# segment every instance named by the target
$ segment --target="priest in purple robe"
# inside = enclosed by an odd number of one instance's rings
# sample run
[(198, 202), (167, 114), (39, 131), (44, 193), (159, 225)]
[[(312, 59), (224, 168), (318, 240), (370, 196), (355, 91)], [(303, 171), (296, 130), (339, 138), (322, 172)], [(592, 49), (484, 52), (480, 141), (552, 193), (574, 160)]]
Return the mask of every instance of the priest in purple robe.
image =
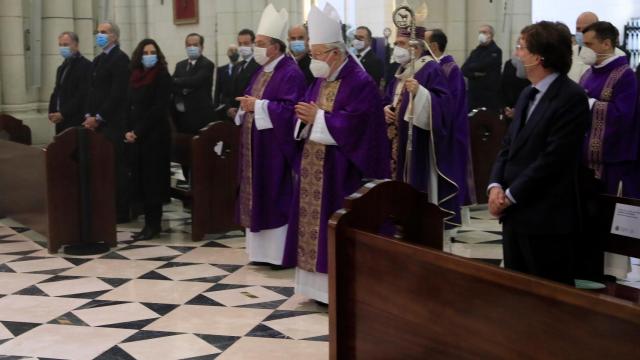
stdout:
[(586, 138), (584, 149), (584, 159), (589, 167), (594, 171), (596, 177), (604, 182), (607, 193), (629, 197), (640, 198), (640, 183), (637, 172), (638, 150), (640, 139), (640, 120), (638, 116), (638, 85), (633, 71), (629, 66), (626, 56), (615, 55), (619, 32), (611, 23), (599, 21), (590, 25), (583, 29), (585, 48), (583, 56), (590, 67), (581, 78), (580, 84), (587, 92), (592, 115), (591, 128)]
[[(583, 159), (588, 167), (593, 170), (595, 177), (603, 182), (606, 193), (625, 197), (640, 198), (640, 169), (639, 162), (640, 122), (638, 108), (638, 85), (633, 71), (629, 66), (625, 56), (616, 54), (619, 32), (611, 23), (599, 21), (592, 24), (583, 29), (583, 39), (585, 47), (581, 50), (581, 57), (590, 67), (583, 75), (579, 83), (587, 92), (591, 109), (591, 126), (586, 136), (583, 151)], [(631, 270), (629, 257), (606, 253), (604, 273), (624, 279)]]
[(246, 90), (244, 97), (238, 97), (241, 107), (235, 118), (237, 125), (241, 126), (241, 139), (239, 177), (240, 189), (237, 204), (237, 217), (240, 224), (246, 228), (246, 246), (250, 261), (272, 264), (274, 268), (293, 267), (296, 261), (296, 242), (287, 242), (288, 218), (291, 208), (293, 192), (293, 175), (292, 165), (297, 152), (297, 145), (291, 135), (295, 126), (294, 105), (304, 97), (305, 85), (304, 76), (294, 60), (286, 55), (286, 46), (283, 41), (286, 37), (288, 15), (284, 8), (278, 13), (271, 3), (264, 11), (256, 35), (254, 58), (262, 67), (257, 71)]
[(416, 27), (416, 35), (418, 41), (411, 45), (409, 31), (398, 29), (393, 56), (395, 61), (401, 65), (397, 71), (394, 80), (388, 84), (386, 91), (385, 119), (388, 125), (388, 136), (391, 142), (391, 170), (393, 179), (406, 182), (418, 189), (427, 192), (430, 201), (450, 214), (445, 220), (448, 228), (460, 225), (460, 214), (461, 200), (459, 183), (464, 183), (466, 176), (466, 165), (461, 165), (461, 160), (455, 155), (464, 151), (456, 141), (455, 120), (452, 113), (453, 107), (446, 76), (440, 65), (428, 51), (424, 27)]
[(470, 136), (469, 121), (467, 111), (467, 94), (464, 76), (459, 66), (457, 65), (453, 56), (445, 54), (448, 41), (446, 34), (440, 29), (428, 30), (425, 36), (433, 54), (438, 60), (445, 74), (452, 103), (452, 111), (455, 146), (450, 153), (454, 163), (460, 167), (456, 172), (459, 176), (464, 174), (464, 178), (456, 179), (456, 183), (459, 187), (459, 197), (463, 205), (469, 205), (477, 203), (475, 192), (475, 186), (471, 156)]
[(389, 148), (386, 136), (382, 101), (375, 83), (354, 58), (349, 56), (342, 38), (340, 23), (336, 10), (327, 3), (323, 12), (313, 5), (309, 15), (309, 28), (312, 62), (310, 68), (316, 79), (307, 91), (305, 99), (296, 106), (297, 122), (296, 131), (291, 134), (301, 141), (303, 148), (297, 167), (299, 178), (293, 210), (290, 220), (289, 236), (298, 240), (298, 261), (296, 271), (295, 292), (324, 303), (328, 303), (328, 251), (327, 230), (329, 217), (343, 206), (344, 198), (353, 193), (364, 184), (365, 179), (380, 179), (389, 177), (388, 160)]

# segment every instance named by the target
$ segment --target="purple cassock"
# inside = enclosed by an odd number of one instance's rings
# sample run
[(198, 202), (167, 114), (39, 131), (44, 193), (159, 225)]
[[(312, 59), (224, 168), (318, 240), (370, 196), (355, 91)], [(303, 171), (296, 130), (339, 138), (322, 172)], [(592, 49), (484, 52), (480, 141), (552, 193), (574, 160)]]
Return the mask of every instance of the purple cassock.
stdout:
[[(237, 216), (239, 224), (253, 232), (278, 228), (287, 224), (293, 198), (293, 175), (292, 166), (299, 147), (292, 136), (295, 124), (294, 106), (303, 98), (306, 87), (305, 77), (296, 62), (288, 56), (284, 56), (277, 64), (272, 72), (265, 72), (263, 67), (257, 71), (244, 94), (268, 101), (267, 110), (272, 127), (259, 130), (259, 125), (264, 122), (258, 111), (242, 115), (240, 161), (239, 171), (240, 189), (237, 204)], [(289, 266), (295, 265), (296, 244), (286, 243), (282, 265)]]
[(602, 67), (591, 66), (581, 78), (580, 84), (586, 91), (589, 98), (596, 100), (591, 109), (592, 117), (590, 129), (586, 137), (583, 152), (583, 158), (588, 167), (594, 170), (596, 177), (603, 181), (609, 194), (617, 194), (619, 185), (622, 180), (624, 197), (640, 198), (640, 169), (638, 155), (640, 151), (640, 122), (638, 108), (638, 85), (634, 73), (628, 64), (626, 57), (620, 56)]
[[(413, 131), (413, 147), (411, 163), (406, 165), (410, 167), (411, 179), (405, 179), (405, 161), (409, 126), (405, 118), (409, 101), (409, 94), (403, 85), (408, 66), (400, 68), (394, 80), (389, 83), (386, 90), (386, 100), (396, 111), (396, 122), (388, 124), (388, 135), (392, 145), (391, 158), (392, 175), (394, 179), (407, 182), (421, 191), (429, 192), (431, 175), (437, 176), (437, 200), (432, 198), (431, 201), (450, 214), (446, 220), (447, 226), (460, 225), (460, 208), (462, 204), (458, 183), (465, 184), (467, 171), (463, 153), (466, 149), (461, 149), (457, 140), (456, 123), (453, 116), (454, 110), (446, 77), (439, 63), (426, 56), (416, 60), (416, 72), (413, 76), (423, 88), (429, 92), (431, 108), (420, 109), (415, 100), (416, 113), (423, 111), (431, 116), (431, 132), (414, 124)], [(434, 165), (431, 156), (435, 157)]]
[(455, 147), (451, 150), (451, 157), (454, 164), (462, 167), (455, 172), (456, 176), (464, 174), (464, 178), (455, 178), (456, 183), (459, 187), (459, 197), (463, 205), (468, 205), (476, 203), (475, 192), (475, 185), (471, 157), (470, 135), (469, 122), (467, 111), (467, 95), (464, 77), (461, 70), (451, 55), (446, 55), (440, 59), (440, 64), (446, 76), (452, 103), (452, 110)]
[[(309, 133), (297, 162), (296, 171), (299, 175), (293, 208), (289, 223), (288, 238), (298, 240), (298, 268), (308, 272), (327, 273), (328, 261), (327, 255), (328, 249), (327, 234), (328, 220), (335, 211), (342, 208), (345, 197), (355, 192), (363, 183), (363, 179), (381, 179), (389, 177), (389, 149), (385, 126), (382, 101), (375, 83), (354, 59), (349, 56), (334, 79), (316, 79), (307, 91), (304, 102), (315, 102), (325, 115), (320, 122), (317, 117), (310, 130), (308, 126), (297, 133)], [(316, 142), (321, 137), (325, 143)]]

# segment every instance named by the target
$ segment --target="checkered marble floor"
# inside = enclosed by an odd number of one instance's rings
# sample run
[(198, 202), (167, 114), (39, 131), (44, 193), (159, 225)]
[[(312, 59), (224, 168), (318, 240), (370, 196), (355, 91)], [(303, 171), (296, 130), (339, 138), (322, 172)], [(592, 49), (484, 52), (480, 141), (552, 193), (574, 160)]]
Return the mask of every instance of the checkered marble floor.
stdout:
[[(176, 202), (164, 208), (163, 232), (158, 239), (137, 242), (130, 240), (131, 233), (140, 230), (143, 224), (138, 220), (118, 227), (118, 246), (108, 253), (96, 256), (69, 256), (61, 253), (51, 255), (46, 250), (46, 239), (10, 219), (0, 219), (0, 359), (261, 359), (328, 359), (328, 309), (293, 293), (293, 270), (274, 271), (269, 268), (249, 264), (244, 247), (244, 238), (241, 232), (231, 232), (215, 240), (191, 242), (189, 217)], [(450, 244), (453, 253), (499, 265), (502, 261), (500, 227), (485, 211), (473, 211), (469, 225), (460, 228)]]

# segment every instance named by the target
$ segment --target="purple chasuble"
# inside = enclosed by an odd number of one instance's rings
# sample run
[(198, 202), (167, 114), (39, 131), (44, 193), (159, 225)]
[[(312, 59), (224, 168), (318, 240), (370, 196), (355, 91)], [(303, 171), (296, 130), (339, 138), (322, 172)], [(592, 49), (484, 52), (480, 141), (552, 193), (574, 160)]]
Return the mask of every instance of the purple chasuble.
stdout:
[(306, 271), (327, 273), (328, 261), (328, 250), (327, 233), (328, 221), (334, 212), (343, 206), (344, 198), (355, 192), (364, 183), (363, 179), (381, 179), (389, 177), (389, 149), (385, 126), (382, 101), (375, 83), (367, 73), (349, 56), (347, 61), (335, 80), (330, 82), (323, 79), (317, 79), (307, 91), (304, 102), (314, 101), (325, 111), (326, 128), (338, 145), (323, 145), (308, 139), (304, 140), (304, 148), (296, 163), (296, 170), (300, 175), (296, 188), (293, 209), (289, 222), (288, 242), (298, 240), (298, 267)]
[[(237, 204), (237, 217), (239, 223), (254, 232), (281, 227), (287, 224), (293, 196), (293, 174), (292, 167), (298, 147), (292, 135), (294, 131), (295, 121), (294, 107), (304, 95), (305, 81), (303, 74), (294, 60), (286, 56), (279, 61), (272, 73), (265, 73), (261, 69), (256, 72), (245, 93), (269, 101), (267, 106), (273, 128), (260, 130), (255, 127), (254, 113), (248, 113), (243, 116), (241, 139), (239, 175), (241, 189)], [(295, 244), (286, 243), (283, 266), (295, 266)], [(247, 134), (250, 128), (251, 134)]]
[[(456, 139), (455, 122), (453, 115), (453, 106), (446, 77), (442, 68), (436, 61), (427, 61), (413, 76), (419, 84), (429, 91), (431, 99), (431, 118), (432, 132), (414, 126), (413, 133), (413, 154), (411, 164), (411, 179), (407, 182), (419, 190), (427, 193), (429, 182), (429, 169), (432, 138), (435, 151), (436, 165), (438, 169), (438, 206), (451, 215), (444, 221), (449, 225), (460, 225), (460, 208), (462, 204), (458, 182), (466, 183), (466, 164), (462, 162), (461, 152), (453, 150), (461, 147)], [(404, 120), (409, 102), (409, 93), (403, 88), (400, 105), (396, 112), (397, 141), (399, 145), (393, 149), (392, 156), (397, 164), (396, 168), (395, 179), (403, 181), (408, 132), (408, 122)], [(387, 99), (393, 99), (396, 85), (399, 80), (396, 78), (388, 84), (386, 91)], [(421, 61), (428, 58), (423, 58), (416, 60)]]
[(594, 170), (597, 178), (603, 181), (609, 194), (617, 194), (619, 181), (623, 182), (623, 196), (640, 198), (640, 169), (638, 157), (640, 150), (640, 122), (638, 108), (638, 86), (636, 78), (625, 57), (621, 56), (600, 68), (590, 67), (580, 80), (580, 85), (586, 90), (588, 97), (596, 100), (591, 110), (592, 118), (590, 129), (585, 139), (583, 150), (583, 158), (588, 167)]
[(455, 145), (451, 154), (454, 164), (461, 167), (454, 174), (459, 175), (465, 174), (463, 178), (455, 179), (456, 183), (459, 187), (459, 197), (463, 205), (468, 205), (476, 203), (475, 192), (475, 185), (471, 157), (470, 134), (469, 123), (467, 111), (467, 97), (465, 81), (461, 70), (451, 55), (446, 55), (440, 59), (440, 64), (446, 76), (452, 103), (454, 138)]

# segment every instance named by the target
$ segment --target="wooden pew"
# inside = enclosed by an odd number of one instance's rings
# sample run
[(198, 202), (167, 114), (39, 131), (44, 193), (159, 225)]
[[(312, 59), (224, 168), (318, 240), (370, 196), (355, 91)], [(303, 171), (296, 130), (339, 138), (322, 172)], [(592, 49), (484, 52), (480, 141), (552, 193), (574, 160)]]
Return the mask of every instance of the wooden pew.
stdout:
[(490, 173), (497, 154), (501, 147), (502, 140), (508, 129), (508, 124), (498, 115), (483, 108), (472, 111), (469, 115), (470, 126), (471, 154), (475, 184), (477, 203), (487, 203), (488, 199), (486, 194)]
[(235, 203), (237, 195), (237, 176), (239, 137), (239, 128), (228, 122), (213, 122), (201, 130), (200, 134), (188, 139), (182, 133), (173, 139), (177, 150), (174, 156), (184, 164), (188, 164), (191, 168), (191, 188), (187, 190), (176, 188), (172, 189), (172, 197), (180, 199), (191, 208), (192, 218), (192, 241), (201, 241), (206, 234), (219, 234), (240, 228), (235, 222)]
[[(113, 248), (117, 243), (116, 236), (113, 155), (110, 143), (101, 135), (92, 131), (75, 128), (64, 131), (55, 137), (53, 142), (43, 149), (6, 141), (0, 141), (0, 161), (2, 174), (0, 178), (0, 217), (9, 217), (40, 233), (48, 238), (48, 249), (50, 253), (55, 253), (64, 245), (103, 243)], [(82, 190), (80, 161), (82, 156), (79, 152), (80, 131), (86, 136), (89, 166), (86, 173), (88, 180), (86, 184), (87, 207), (83, 207), (81, 194)]]
[(0, 114), (0, 132), (6, 132), (9, 136), (8, 140), (19, 143), (27, 145), (31, 145), (31, 131), (29, 127), (23, 124), (23, 121), (16, 118), (10, 115), (6, 114)]
[[(394, 212), (384, 200), (394, 195), (385, 193), (394, 187), (382, 182), (376, 186), (364, 188), (345, 202), (345, 208), (333, 215), (329, 225), (330, 359), (636, 359), (640, 353), (640, 303), (623, 300), (606, 295), (579, 290), (560, 284), (502, 269), (498, 267), (444, 253), (428, 246), (432, 240), (412, 238), (400, 240), (370, 231), (380, 225), (381, 213)], [(416, 215), (415, 202), (406, 202), (403, 214)], [(427, 223), (434, 219), (422, 218)]]

